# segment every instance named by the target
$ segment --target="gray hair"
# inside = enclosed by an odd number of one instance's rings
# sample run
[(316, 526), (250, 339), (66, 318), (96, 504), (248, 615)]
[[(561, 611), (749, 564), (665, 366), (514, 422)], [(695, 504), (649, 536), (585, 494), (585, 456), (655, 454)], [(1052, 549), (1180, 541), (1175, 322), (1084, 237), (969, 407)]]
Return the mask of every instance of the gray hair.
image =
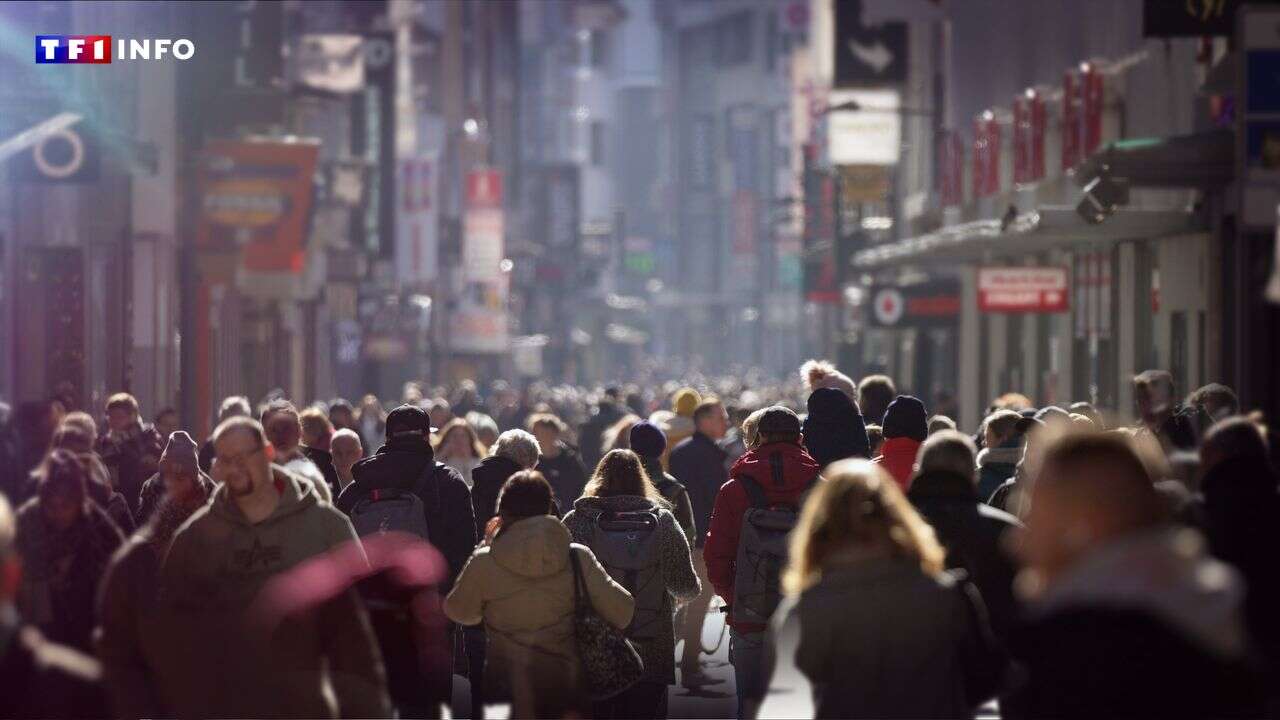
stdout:
[(219, 408), (218, 417), (219, 422), (224, 421), (230, 418), (240, 416), (249, 416), (251, 413), (251, 406), (247, 397), (243, 396), (230, 396), (225, 399)]
[(499, 434), (499, 429), (497, 424), (491, 416), (477, 411), (471, 411), (466, 414), (465, 420), (469, 424), (478, 432), (482, 430), (490, 430), (495, 436)]
[(494, 443), (490, 454), (494, 456), (505, 457), (515, 462), (525, 469), (531, 469), (537, 465), (542, 450), (536, 438), (529, 432), (518, 429), (512, 429), (500, 434)]
[(917, 456), (917, 465), (919, 473), (940, 472), (948, 472), (972, 479), (976, 478), (976, 447), (969, 437), (955, 430), (940, 430), (927, 437), (921, 447)]
[(355, 441), (357, 447), (363, 449), (363, 443), (359, 434), (350, 429), (345, 428), (336, 431), (330, 438), (330, 448), (340, 439), (350, 439)]

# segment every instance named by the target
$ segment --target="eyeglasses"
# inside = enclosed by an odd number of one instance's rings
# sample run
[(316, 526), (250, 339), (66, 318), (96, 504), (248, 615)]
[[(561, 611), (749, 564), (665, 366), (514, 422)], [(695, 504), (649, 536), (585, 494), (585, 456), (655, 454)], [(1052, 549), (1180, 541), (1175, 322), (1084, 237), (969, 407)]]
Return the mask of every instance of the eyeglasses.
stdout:
[(232, 456), (226, 456), (218, 455), (216, 458), (216, 463), (219, 468), (229, 466), (233, 466), (247, 472), (250, 468), (249, 459), (263, 450), (265, 446), (257, 446), (251, 450)]

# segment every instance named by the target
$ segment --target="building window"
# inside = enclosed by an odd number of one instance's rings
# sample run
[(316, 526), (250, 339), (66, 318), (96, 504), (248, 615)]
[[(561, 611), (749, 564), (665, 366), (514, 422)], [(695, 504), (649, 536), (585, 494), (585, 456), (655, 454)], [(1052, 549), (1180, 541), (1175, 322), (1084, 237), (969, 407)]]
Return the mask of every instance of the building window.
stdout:
[(602, 166), (605, 162), (606, 157), (605, 146), (605, 126), (603, 122), (599, 121), (595, 121), (591, 123), (590, 146), (590, 163), (594, 166)]
[(716, 47), (718, 64), (722, 66), (733, 66), (750, 62), (753, 49), (753, 25), (751, 12), (743, 12), (732, 16), (721, 22), (717, 27)]

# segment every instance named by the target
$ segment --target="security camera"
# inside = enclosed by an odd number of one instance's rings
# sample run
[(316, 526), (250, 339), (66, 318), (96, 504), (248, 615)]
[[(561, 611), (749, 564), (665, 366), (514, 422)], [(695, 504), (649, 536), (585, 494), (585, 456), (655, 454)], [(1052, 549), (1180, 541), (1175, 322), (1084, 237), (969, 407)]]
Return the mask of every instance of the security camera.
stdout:
[(1129, 184), (1127, 179), (1111, 177), (1104, 168), (1103, 172), (1083, 187), (1083, 197), (1075, 210), (1088, 224), (1099, 224), (1115, 212), (1116, 208), (1129, 202)]

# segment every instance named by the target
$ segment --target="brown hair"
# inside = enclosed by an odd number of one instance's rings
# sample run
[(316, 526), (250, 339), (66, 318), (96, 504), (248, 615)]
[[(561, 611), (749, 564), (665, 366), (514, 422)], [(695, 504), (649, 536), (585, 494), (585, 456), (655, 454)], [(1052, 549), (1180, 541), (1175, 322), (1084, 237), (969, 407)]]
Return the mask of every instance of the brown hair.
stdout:
[(562, 435), (566, 432), (567, 427), (563, 421), (552, 413), (536, 413), (529, 418), (527, 422), (527, 427), (531, 431), (540, 426), (551, 428)]
[(704, 417), (718, 409), (723, 407), (722, 401), (714, 397), (706, 397), (700, 402), (693, 411), (692, 418), (695, 424), (702, 420)]
[(122, 392), (111, 395), (108, 399), (106, 406), (108, 412), (114, 409), (122, 409), (127, 410), (137, 416), (139, 408), (136, 398), (128, 393)]
[(438, 453), (444, 448), (450, 434), (455, 431), (461, 431), (467, 434), (469, 440), (468, 445), (474, 458), (481, 458), (486, 455), (486, 451), (475, 430), (465, 419), (455, 418), (447, 423), (437, 434), (437, 439), (433, 446), (433, 450)]
[(896, 483), (880, 465), (859, 459), (839, 461), (827, 467), (826, 480), (817, 484), (806, 501), (790, 541), (789, 561), (782, 578), (785, 591), (794, 596), (820, 581), (827, 561), (839, 551), (851, 547), (885, 547), (891, 556), (910, 560), (918, 564), (922, 572), (933, 576), (943, 570), (945, 553), (930, 527), (911, 506)]
[(321, 408), (311, 407), (305, 410), (299, 415), (299, 419), (304, 437), (308, 435), (327, 435), (332, 436), (334, 428), (327, 415)]
[(1023, 417), (1020, 413), (1007, 409), (1002, 409), (992, 412), (984, 421), (983, 430), (992, 432), (1001, 443), (1005, 442), (1012, 436)]
[(638, 415), (628, 413), (604, 431), (601, 451), (605, 453), (615, 449), (630, 449), (630, 429), (642, 420)]
[(552, 508), (552, 489), (542, 473), (535, 470), (524, 470), (515, 473), (508, 478), (499, 492), (496, 505), (497, 515), (488, 522), (485, 533), (485, 544), (491, 544), (507, 528), (516, 522), (527, 518), (551, 514)]
[(652, 500), (661, 507), (669, 507), (667, 502), (657, 490), (646, 472), (638, 455), (630, 449), (615, 449), (608, 452), (601, 460), (583, 491), (583, 497), (641, 496)]

